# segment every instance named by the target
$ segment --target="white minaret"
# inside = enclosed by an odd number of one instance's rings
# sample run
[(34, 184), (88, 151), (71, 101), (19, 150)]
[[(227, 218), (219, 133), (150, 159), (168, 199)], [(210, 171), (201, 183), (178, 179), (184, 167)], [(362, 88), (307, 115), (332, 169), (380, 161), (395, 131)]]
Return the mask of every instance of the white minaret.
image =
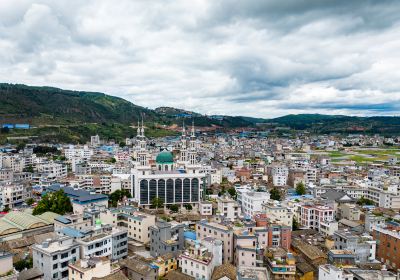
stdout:
[(142, 117), (142, 123), (141, 128), (139, 124), (138, 127), (138, 137), (137, 135), (138, 140), (138, 144), (137, 161), (138, 162), (140, 166), (148, 166), (148, 161), (147, 144), (144, 132), (144, 128), (143, 119)]
[(187, 154), (187, 143), (186, 134), (185, 125), (183, 121), (182, 134), (181, 138), (180, 153), (180, 160), (182, 163), (186, 163), (188, 161)]
[(196, 163), (197, 152), (196, 145), (197, 144), (196, 139), (194, 125), (194, 121), (192, 121), (192, 127), (190, 139), (189, 144), (189, 153), (188, 151), (189, 163), (191, 165), (195, 165)]

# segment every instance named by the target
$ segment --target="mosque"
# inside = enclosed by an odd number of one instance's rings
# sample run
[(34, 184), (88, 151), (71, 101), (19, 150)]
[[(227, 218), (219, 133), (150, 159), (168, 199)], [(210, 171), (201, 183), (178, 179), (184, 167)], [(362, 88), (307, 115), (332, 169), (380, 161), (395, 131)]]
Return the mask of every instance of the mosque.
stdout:
[(181, 206), (185, 204), (189, 204), (193, 207), (197, 207), (202, 197), (202, 188), (204, 181), (205, 174), (201, 172), (201, 166), (197, 161), (197, 140), (195, 134), (194, 126), (192, 125), (191, 133), (188, 135), (183, 125), (179, 146), (179, 154), (176, 160), (170, 151), (161, 151), (156, 157), (155, 164), (150, 165), (151, 154), (147, 148), (147, 141), (144, 132), (144, 127), (142, 122), (142, 126), (138, 125), (135, 155), (136, 161), (134, 166), (131, 171), (132, 177), (132, 196), (139, 206), (146, 208), (150, 207), (154, 198), (157, 197), (161, 199), (165, 205), (169, 205), (176, 204)]

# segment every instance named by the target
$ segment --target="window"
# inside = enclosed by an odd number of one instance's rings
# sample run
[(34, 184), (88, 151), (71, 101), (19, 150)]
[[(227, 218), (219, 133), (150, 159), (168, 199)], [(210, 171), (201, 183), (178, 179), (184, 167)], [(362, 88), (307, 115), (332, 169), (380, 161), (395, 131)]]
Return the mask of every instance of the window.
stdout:
[(58, 256), (59, 255), (54, 255), (53, 258), (53, 260), (57, 260)]
[(53, 269), (57, 269), (58, 265), (57, 263), (55, 264), (53, 264)]

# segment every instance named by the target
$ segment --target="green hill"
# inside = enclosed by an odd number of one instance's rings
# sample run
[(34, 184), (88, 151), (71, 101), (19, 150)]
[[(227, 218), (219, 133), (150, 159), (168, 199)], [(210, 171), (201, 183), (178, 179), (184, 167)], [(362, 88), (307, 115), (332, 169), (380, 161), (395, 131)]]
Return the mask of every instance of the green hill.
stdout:
[(113, 139), (119, 142), (136, 134), (136, 129), (132, 126), (144, 115), (147, 136), (152, 137), (171, 135), (176, 135), (177, 132), (160, 128), (172, 125), (181, 125), (185, 120), (188, 125), (193, 119), (196, 126), (215, 127), (221, 130), (244, 127), (255, 127), (265, 123), (270, 128), (276, 126), (282, 126), (297, 130), (306, 130), (316, 133), (379, 133), (387, 135), (400, 134), (400, 117), (357, 117), (337, 115), (304, 114), (283, 116), (278, 118), (268, 119), (238, 116), (209, 116), (185, 110), (168, 107), (161, 107), (154, 110), (139, 106), (120, 98), (107, 95), (103, 93), (66, 90), (50, 87), (36, 87), (17, 84), (0, 84), (0, 125), (11, 123), (27, 123), (35, 128), (28, 130), (12, 130), (2, 129), (0, 136), (0, 143), (4, 143), (8, 137), (29, 136), (37, 136), (40, 141), (69, 142), (86, 142), (91, 135), (98, 134), (105, 139)]

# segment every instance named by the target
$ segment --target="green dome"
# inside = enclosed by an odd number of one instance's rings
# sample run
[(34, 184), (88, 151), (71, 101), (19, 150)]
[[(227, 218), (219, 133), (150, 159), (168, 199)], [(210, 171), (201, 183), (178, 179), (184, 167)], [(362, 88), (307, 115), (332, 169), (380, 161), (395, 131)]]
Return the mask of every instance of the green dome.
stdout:
[(167, 151), (163, 151), (159, 153), (156, 158), (156, 163), (159, 164), (172, 164), (173, 162), (173, 156), (171, 152)]

